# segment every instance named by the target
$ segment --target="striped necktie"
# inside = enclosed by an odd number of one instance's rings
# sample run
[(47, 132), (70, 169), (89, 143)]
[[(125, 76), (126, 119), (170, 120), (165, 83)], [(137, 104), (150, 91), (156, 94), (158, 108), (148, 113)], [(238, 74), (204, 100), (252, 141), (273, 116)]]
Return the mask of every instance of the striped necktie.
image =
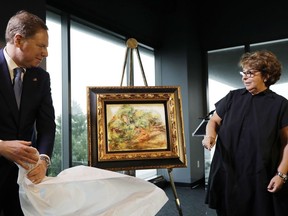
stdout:
[(22, 90), (22, 72), (24, 72), (24, 69), (20, 67), (13, 69), (14, 74), (14, 78), (13, 83), (15, 96), (18, 107), (19, 110), (20, 105)]

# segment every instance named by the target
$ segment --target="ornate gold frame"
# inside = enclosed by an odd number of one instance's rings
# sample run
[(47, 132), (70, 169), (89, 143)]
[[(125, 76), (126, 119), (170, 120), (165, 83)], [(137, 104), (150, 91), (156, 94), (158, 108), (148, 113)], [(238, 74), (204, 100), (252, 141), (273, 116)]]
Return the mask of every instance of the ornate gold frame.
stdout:
[[(89, 165), (91, 166), (113, 170), (131, 170), (138, 169), (161, 168), (187, 167), (186, 154), (186, 149), (184, 137), (183, 119), (181, 101), (180, 86), (165, 86), (143, 87), (128, 86), (126, 87), (99, 87), (89, 86), (87, 89), (87, 110)], [(153, 110), (159, 107), (164, 117), (162, 129), (166, 134), (166, 142), (162, 142), (161, 147), (156, 146), (146, 149), (143, 141), (137, 143), (135, 137), (129, 141), (134, 143), (136, 147), (130, 148), (129, 144), (121, 140), (123, 145), (115, 150), (111, 146), (111, 130), (111, 123), (108, 119), (117, 116), (110, 111), (116, 107), (119, 113), (120, 107), (128, 107), (133, 110), (139, 107), (146, 107)], [(128, 121), (127, 126), (122, 127), (128, 128), (133, 126), (133, 130), (136, 130), (134, 124)], [(126, 135), (122, 131), (122, 137)], [(118, 142), (113, 142), (116, 146)], [(138, 146), (142, 146), (138, 150)]]

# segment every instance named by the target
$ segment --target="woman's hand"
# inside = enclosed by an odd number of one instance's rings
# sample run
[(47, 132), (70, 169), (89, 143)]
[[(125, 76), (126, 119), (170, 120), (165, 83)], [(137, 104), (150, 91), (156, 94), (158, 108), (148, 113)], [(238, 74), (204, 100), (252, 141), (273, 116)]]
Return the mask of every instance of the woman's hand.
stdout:
[(271, 180), (267, 188), (268, 191), (272, 193), (274, 193), (280, 190), (282, 187), (284, 183), (283, 179), (280, 176), (276, 175), (271, 179)]
[(203, 141), (202, 139), (202, 144), (204, 148), (210, 151), (215, 145), (217, 133), (218, 128), (220, 125), (222, 120), (218, 115), (216, 111), (214, 113), (209, 120), (206, 126), (206, 136), (205, 134)]
[(216, 138), (211, 136), (205, 135), (203, 141), (202, 139), (202, 144), (204, 148), (210, 151), (214, 146), (215, 144)]

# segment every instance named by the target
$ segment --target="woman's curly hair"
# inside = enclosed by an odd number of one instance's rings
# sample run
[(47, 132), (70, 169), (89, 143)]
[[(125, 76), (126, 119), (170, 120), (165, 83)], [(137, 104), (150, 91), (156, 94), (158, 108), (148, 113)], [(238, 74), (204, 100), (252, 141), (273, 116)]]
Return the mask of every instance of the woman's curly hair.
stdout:
[(260, 71), (262, 75), (266, 80), (265, 85), (268, 87), (276, 83), (280, 78), (282, 70), (282, 66), (281, 62), (277, 59), (276, 55), (270, 51), (266, 50), (260, 50), (262, 51), (248, 52), (244, 53), (241, 57), (239, 62), (239, 66), (243, 68), (247, 67), (256, 70)]

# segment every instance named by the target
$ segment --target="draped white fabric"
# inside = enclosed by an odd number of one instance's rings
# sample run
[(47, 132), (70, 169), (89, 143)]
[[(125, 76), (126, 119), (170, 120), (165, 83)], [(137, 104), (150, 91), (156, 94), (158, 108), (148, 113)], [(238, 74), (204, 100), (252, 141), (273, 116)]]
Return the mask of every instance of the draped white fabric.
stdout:
[(26, 216), (153, 216), (161, 209), (168, 199), (164, 191), (155, 185), (151, 183), (141, 179), (116, 172), (85, 166), (77, 166), (64, 170), (55, 177), (47, 177), (39, 184), (33, 184), (30, 180), (25, 177), (28, 172), (19, 166), (19, 175), (18, 179), (20, 200), (23, 211)]

